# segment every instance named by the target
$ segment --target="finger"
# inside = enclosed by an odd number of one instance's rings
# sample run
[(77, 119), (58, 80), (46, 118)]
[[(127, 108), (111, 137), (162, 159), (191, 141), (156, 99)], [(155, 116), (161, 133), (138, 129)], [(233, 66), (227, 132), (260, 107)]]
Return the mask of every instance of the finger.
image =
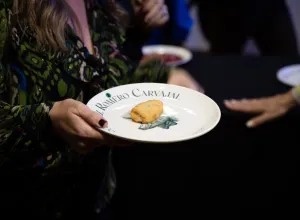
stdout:
[(158, 7), (154, 8), (147, 14), (145, 18), (145, 22), (149, 25), (154, 25), (152, 24), (158, 25), (162, 25), (166, 23), (169, 19), (169, 15), (168, 8), (166, 5), (164, 5), (159, 8)]
[(269, 121), (274, 120), (274, 119), (279, 117), (283, 115), (283, 113), (279, 111), (280, 112), (272, 113), (264, 113), (249, 120), (246, 124), (247, 127), (250, 128), (254, 128), (259, 126)]
[(226, 100), (224, 101), (224, 105), (229, 109), (235, 111), (250, 113), (256, 113), (263, 112), (264, 110), (264, 102), (260, 100), (250, 99), (252, 100), (243, 99), (241, 100)]
[(156, 16), (157, 16), (160, 10), (160, 6), (158, 5), (154, 5), (154, 7), (150, 9), (150, 10), (146, 15), (144, 19), (144, 20), (146, 23), (150, 23), (152, 19), (153, 20), (155, 17)]
[(166, 5), (160, 4), (155, 4), (148, 12), (145, 17), (145, 21), (146, 23), (150, 23), (151, 20), (153, 20), (158, 17), (162, 14), (168, 14), (168, 7)]
[(103, 144), (104, 140), (104, 138), (101, 132), (100, 131), (100, 126), (96, 124), (98, 126), (93, 126), (91, 125), (82, 118), (80, 114), (79, 116), (76, 115), (73, 116), (71, 124), (72, 123), (69, 127), (74, 128), (74, 137), (85, 143), (89, 141), (93, 141), (94, 142), (98, 144), (96, 145)]
[(162, 7), (160, 6), (164, 3), (163, 2), (162, 0), (147, 0), (149, 1), (144, 1), (143, 8), (142, 10), (147, 13), (148, 12), (152, 9), (157, 5), (158, 7)]
[(78, 116), (80, 117), (87, 123), (91, 126), (95, 128), (100, 127), (107, 127), (107, 122), (102, 115), (96, 112), (91, 110), (90, 108), (83, 104), (78, 107)]
[(165, 16), (164, 14), (164, 18), (163, 16), (158, 22), (157, 20), (157, 25), (155, 26), (161, 27), (159, 26), (163, 26), (168, 23), (169, 19), (169, 15), (167, 13)]
[(169, 20), (169, 14), (167, 13), (163, 14), (161, 14), (158, 16), (153, 17), (153, 19), (149, 20), (147, 24), (148, 27), (159, 27), (165, 25)]

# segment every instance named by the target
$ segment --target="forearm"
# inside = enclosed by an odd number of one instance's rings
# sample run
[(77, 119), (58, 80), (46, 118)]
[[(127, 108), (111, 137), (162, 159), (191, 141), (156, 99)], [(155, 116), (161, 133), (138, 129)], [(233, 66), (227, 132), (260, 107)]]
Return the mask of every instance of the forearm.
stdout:
[[(11, 166), (26, 169), (36, 166), (41, 166), (44, 168), (51, 165), (52, 161), (56, 159), (56, 154), (58, 150), (57, 146), (54, 142), (49, 113), (51, 106), (46, 104), (28, 105), (24, 106), (20, 105), (16, 106), (0, 101), (0, 168), (8, 163)], [(51, 155), (51, 160), (45, 159)]]
[(11, 126), (6, 128), (10, 130), (17, 127), (19, 131), (25, 135), (31, 137), (32, 139), (39, 140), (43, 138), (42, 135), (49, 127), (51, 121), (49, 117), (49, 113), (52, 106), (44, 103), (33, 105), (10, 105), (2, 101), (1, 100), (0, 105), (1, 112), (0, 115), (1, 124), (5, 122), (6, 126), (9, 121)]

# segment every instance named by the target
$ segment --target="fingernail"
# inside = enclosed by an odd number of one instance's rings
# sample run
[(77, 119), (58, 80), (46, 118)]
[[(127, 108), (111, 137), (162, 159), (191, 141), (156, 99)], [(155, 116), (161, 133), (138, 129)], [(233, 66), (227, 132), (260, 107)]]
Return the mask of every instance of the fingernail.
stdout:
[(252, 128), (254, 125), (253, 121), (248, 121), (246, 124), (246, 125), (248, 128)]
[(224, 100), (225, 104), (231, 104), (235, 101), (231, 100), (225, 100), (225, 102)]
[(99, 122), (99, 124), (102, 128), (107, 122), (107, 121), (103, 119), (102, 118)]

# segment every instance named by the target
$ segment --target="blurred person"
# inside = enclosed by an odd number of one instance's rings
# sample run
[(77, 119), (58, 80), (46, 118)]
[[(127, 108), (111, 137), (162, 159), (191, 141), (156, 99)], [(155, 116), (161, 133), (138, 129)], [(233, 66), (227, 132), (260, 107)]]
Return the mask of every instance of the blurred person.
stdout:
[[(130, 15), (130, 25), (127, 29), (126, 33), (127, 39), (122, 46), (122, 50), (132, 59), (141, 63), (153, 59), (153, 58), (163, 60), (162, 56), (159, 55), (143, 56), (142, 51), (142, 47), (146, 44), (157, 44), (162, 43), (174, 45), (180, 45), (186, 38), (192, 25), (192, 20), (189, 13), (187, 3), (183, 0), (175, 0), (171, 1), (167, 0), (117, 0), (121, 5)], [(198, 90), (204, 94), (204, 89), (199, 85)]]
[(127, 30), (127, 40), (123, 47), (124, 49), (131, 58), (135, 60), (141, 60), (142, 54), (142, 46), (147, 45), (160, 44), (164, 44), (180, 46), (184, 43), (190, 31), (193, 24), (193, 21), (190, 14), (188, 6), (185, 0), (117, 0), (131, 16), (131, 24)]
[[(155, 30), (164, 27), (168, 22), (170, 18), (168, 6), (166, 4), (164, 0), (116, 0), (128, 13), (130, 18), (129, 25), (126, 31), (126, 36), (127, 40), (124, 42), (123, 47), (124, 52), (132, 59), (136, 61), (140, 61), (142, 56), (142, 47), (151, 37), (151, 33)], [(104, 0), (102, 1), (108, 1)]]
[(165, 0), (166, 4), (169, 10), (170, 17), (168, 22), (166, 25), (157, 28), (152, 31), (149, 40), (145, 43), (149, 45), (163, 44), (179, 46), (183, 45), (189, 34), (193, 25), (193, 20), (190, 13), (188, 5), (186, 0)]

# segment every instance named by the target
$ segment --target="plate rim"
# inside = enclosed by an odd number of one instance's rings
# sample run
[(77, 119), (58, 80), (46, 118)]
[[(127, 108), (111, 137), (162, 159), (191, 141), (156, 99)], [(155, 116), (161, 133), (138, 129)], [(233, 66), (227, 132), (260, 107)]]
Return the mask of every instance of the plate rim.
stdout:
[(300, 68), (300, 64), (298, 63), (294, 63), (296, 64), (290, 64), (292, 65), (285, 66), (281, 68), (277, 71), (276, 76), (277, 80), (282, 83), (291, 87), (293, 87), (297, 86), (297, 85), (287, 82), (283, 80), (282, 81), (282, 76), (281, 74), (287, 69), (291, 68), (296, 67)]
[(193, 53), (188, 49), (184, 47), (176, 46), (172, 45), (160, 44), (157, 44), (153, 45), (144, 45), (142, 48), (142, 54), (144, 55), (148, 54), (143, 51), (147, 49), (148, 48), (171, 48), (179, 50), (183, 50), (184, 51), (188, 54), (188, 58), (184, 59), (183, 57), (181, 61), (178, 61), (168, 62), (165, 64), (172, 66), (177, 66), (182, 65), (188, 63), (192, 60), (193, 56)]
[(210, 97), (205, 94), (202, 93), (192, 89), (181, 86), (169, 84), (162, 83), (148, 82), (142, 82), (140, 83), (132, 83), (119, 86), (108, 89), (101, 92), (96, 95), (89, 100), (86, 105), (93, 111), (94, 111), (89, 105), (89, 103), (99, 95), (120, 87), (128, 87), (136, 85), (147, 84), (159, 86), (164, 86), (183, 89), (184, 90), (190, 91), (206, 98), (215, 106), (216, 112), (216, 119), (214, 123), (213, 123), (206, 129), (202, 132), (198, 132), (192, 135), (188, 135), (182, 138), (165, 141), (145, 140), (136, 139), (119, 135), (116, 133), (108, 131), (108, 129), (113, 129), (111, 128), (99, 128), (99, 130), (105, 133), (116, 137), (120, 139), (126, 140), (137, 143), (149, 143), (162, 144), (175, 143), (182, 142), (194, 139), (202, 136), (208, 133), (214, 129), (219, 123), (220, 122), (222, 113), (220, 108), (218, 104)]

